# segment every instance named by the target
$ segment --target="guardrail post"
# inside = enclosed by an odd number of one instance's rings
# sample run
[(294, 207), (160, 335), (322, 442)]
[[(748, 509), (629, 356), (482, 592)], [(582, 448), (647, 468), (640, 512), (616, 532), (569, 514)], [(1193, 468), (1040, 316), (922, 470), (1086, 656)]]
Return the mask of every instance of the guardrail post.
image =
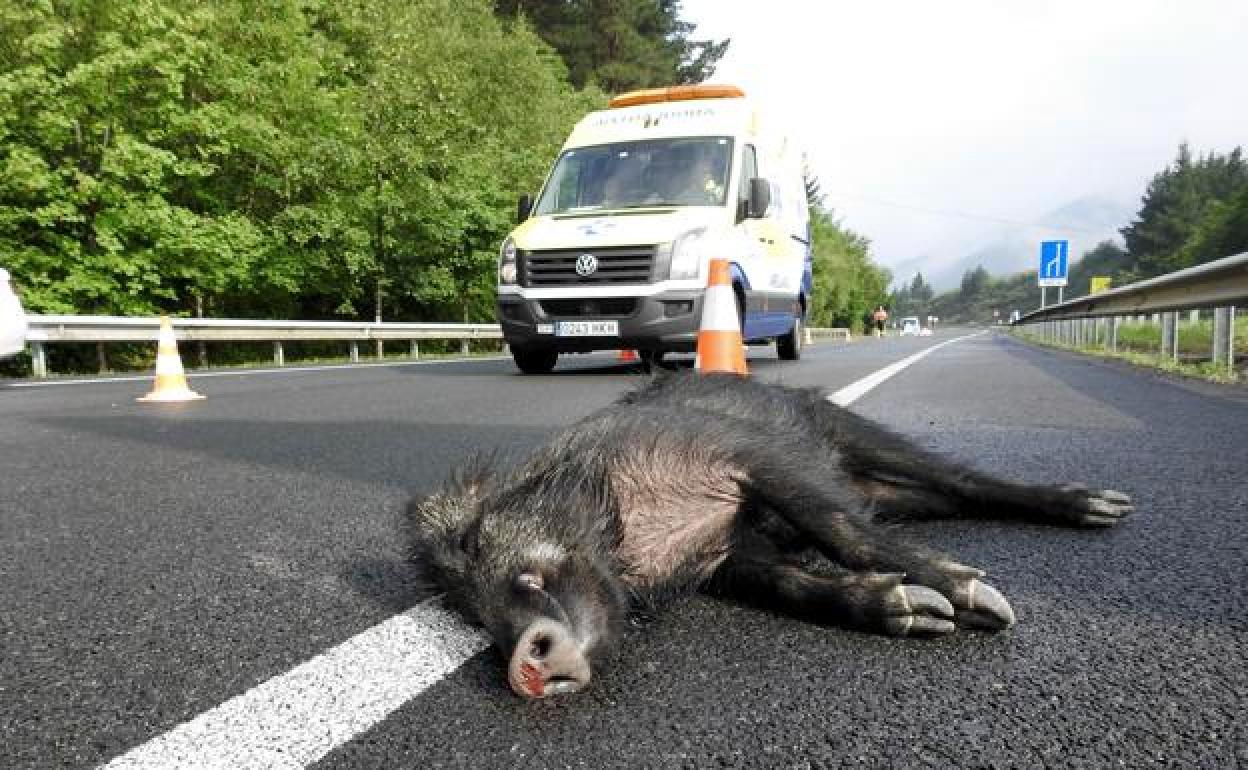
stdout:
[(104, 342), (101, 341), (96, 343), (96, 347), (98, 367), (98, 373), (102, 375), (108, 373), (108, 365)]
[(1216, 365), (1234, 357), (1228, 355), (1228, 351), (1233, 341), (1233, 325), (1230, 318), (1232, 308), (1216, 308), (1214, 314), (1212, 356), (1212, 362)]
[(1162, 359), (1175, 360), (1177, 349), (1177, 312), (1172, 311), (1161, 314), (1161, 336), (1160, 355)]
[(380, 361), (384, 360), (384, 341), (381, 339), (377, 339), (375, 342), (375, 346), (376, 358)]
[(30, 345), (30, 350), (32, 361), (32, 373), (35, 378), (44, 379), (48, 377), (46, 354), (45, 348), (43, 342), (39, 341), (33, 341), (29, 343)]
[(460, 348), (461, 355), (467, 356), (470, 352), (470, 347), (468, 338), (462, 338)]
[(350, 344), (350, 359), (351, 363), (359, 363), (359, 349), (358, 342), (353, 340)]
[(1235, 350), (1234, 346), (1235, 336), (1235, 325), (1236, 309), (1233, 305), (1232, 307), (1227, 308), (1227, 324), (1228, 328), (1227, 339), (1228, 374), (1235, 375)]
[(280, 367), (284, 366), (284, 353), (283, 346), (281, 341), (273, 341), (273, 355), (274, 365)]
[(419, 359), (420, 355), (419, 342), (414, 339), (410, 341), (410, 357), (414, 359)]
[(1108, 349), (1112, 352), (1117, 352), (1118, 329), (1120, 320), (1119, 316), (1113, 316), (1108, 319), (1107, 339), (1106, 341)]

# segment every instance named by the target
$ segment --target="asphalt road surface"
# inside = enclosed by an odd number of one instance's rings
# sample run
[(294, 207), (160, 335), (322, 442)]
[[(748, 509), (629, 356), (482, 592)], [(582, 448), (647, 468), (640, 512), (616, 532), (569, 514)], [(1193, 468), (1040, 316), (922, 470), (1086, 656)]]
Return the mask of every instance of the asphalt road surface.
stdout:
[[(1043, 350), (989, 332), (939, 348), (864, 395), (850, 407), (988, 472), (1035, 482), (1085, 481), (1131, 493), (1138, 511), (1117, 529), (1090, 532), (1000, 523), (929, 523), (913, 535), (982, 569), (1013, 604), (1019, 624), (1002, 634), (962, 633), (938, 640), (899, 640), (811, 625), (707, 598), (691, 597), (627, 639), (584, 694), (524, 703), (505, 687), (501, 658), (463, 629), (419, 642), (422, 655), (446, 657), (441, 669), (417, 655), (405, 660), (423, 684), (386, 701), (350, 669), (361, 639), (406, 633), (437, 608), (404, 563), (397, 515), (408, 495), (430, 492), (466, 455), (490, 447), (516, 457), (646, 377), (608, 355), (567, 359), (551, 376), (524, 377), (503, 359), (194, 378), (206, 401), (180, 405), (136, 404), (147, 383), (129, 381), (0, 390), (0, 768), (123, 766), (167, 767), (208, 760), (167, 748), (196, 730), (204, 745), (228, 746), (266, 729), (270, 754), (215, 759), (224, 765), (344, 768), (512, 767), (1248, 767), (1248, 441), (1248, 402), (1238, 390), (1186, 384), (1123, 366)], [(782, 363), (766, 348), (751, 352), (754, 378), (837, 389), (961, 332), (811, 347), (800, 363)], [(281, 730), (248, 724), (252, 708), (283, 687), (267, 718), (283, 721)], [(319, 699), (334, 719), (308, 716), (301, 704)], [(343, 688), (325, 696), (321, 676)]]

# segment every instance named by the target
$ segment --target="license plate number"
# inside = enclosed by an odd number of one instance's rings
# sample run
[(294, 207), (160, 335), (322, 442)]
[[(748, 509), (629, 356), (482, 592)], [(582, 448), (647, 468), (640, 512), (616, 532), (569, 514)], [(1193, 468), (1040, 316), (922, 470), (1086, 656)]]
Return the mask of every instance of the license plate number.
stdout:
[(618, 320), (601, 320), (599, 321), (564, 321), (556, 323), (555, 334), (560, 337), (613, 336), (618, 336)]

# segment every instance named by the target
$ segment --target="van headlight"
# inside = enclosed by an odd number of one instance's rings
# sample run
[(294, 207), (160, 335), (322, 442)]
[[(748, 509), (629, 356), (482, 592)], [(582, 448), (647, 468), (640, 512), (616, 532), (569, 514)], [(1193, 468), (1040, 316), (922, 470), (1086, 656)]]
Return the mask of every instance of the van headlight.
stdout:
[(686, 232), (672, 241), (661, 245), (658, 251), (660, 258), (666, 258), (669, 263), (669, 279), (678, 280), (690, 280), (699, 278), (701, 265), (703, 261), (703, 240), (707, 233), (707, 228), (703, 227)]
[(507, 237), (504, 241), (500, 250), (498, 269), (498, 281), (500, 285), (516, 284), (518, 272), (517, 267), (517, 251), (514, 241), (511, 237)]

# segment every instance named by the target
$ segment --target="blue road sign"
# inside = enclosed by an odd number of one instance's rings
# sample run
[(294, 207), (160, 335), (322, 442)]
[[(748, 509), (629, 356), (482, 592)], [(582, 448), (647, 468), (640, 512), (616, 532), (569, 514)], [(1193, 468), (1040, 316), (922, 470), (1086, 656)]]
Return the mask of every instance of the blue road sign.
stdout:
[(1056, 240), (1041, 242), (1041, 253), (1038, 274), (1040, 287), (1053, 286), (1067, 286), (1068, 258), (1069, 242), (1065, 240)]

